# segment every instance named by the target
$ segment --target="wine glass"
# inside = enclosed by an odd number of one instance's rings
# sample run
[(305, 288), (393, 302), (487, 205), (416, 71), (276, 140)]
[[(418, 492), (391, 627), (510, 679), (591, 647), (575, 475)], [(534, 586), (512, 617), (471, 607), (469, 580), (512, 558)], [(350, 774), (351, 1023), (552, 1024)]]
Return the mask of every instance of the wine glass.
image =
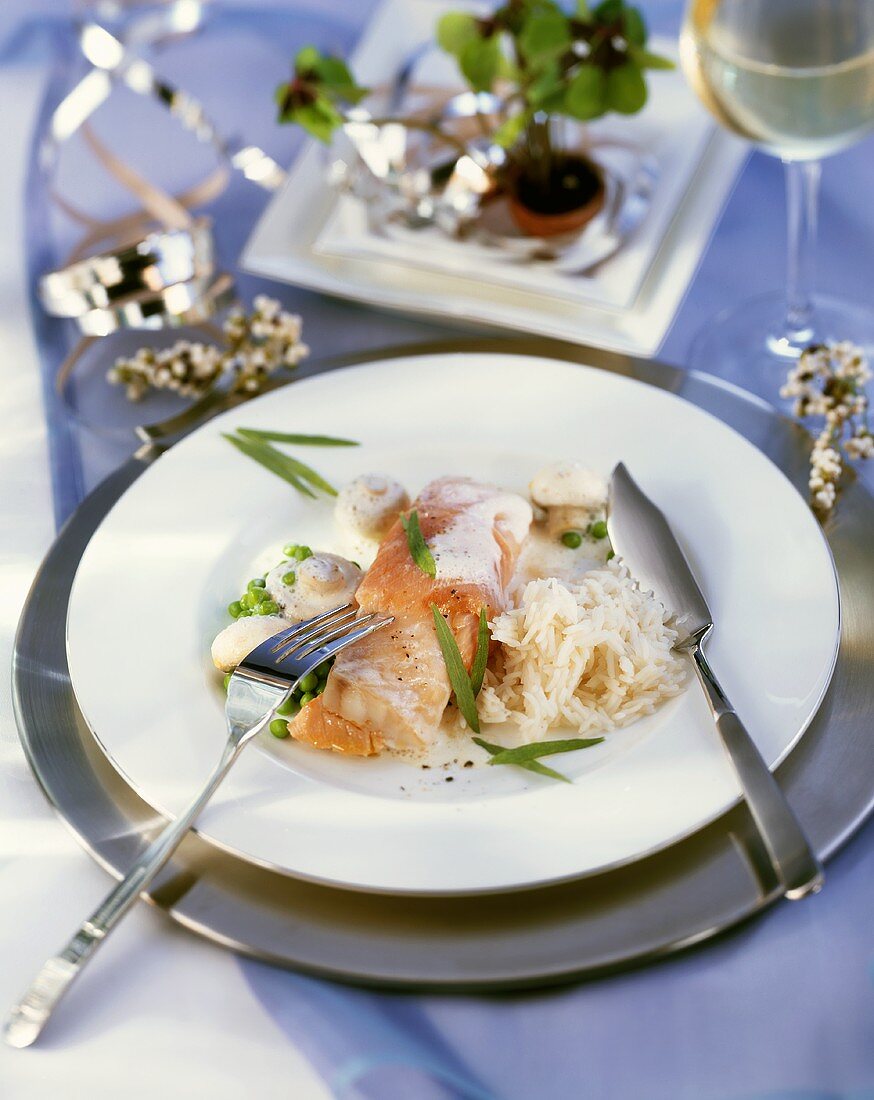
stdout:
[(874, 346), (874, 314), (867, 307), (813, 294), (814, 254), (821, 159), (857, 142), (874, 124), (874, 0), (688, 0), (680, 43), (681, 66), (693, 90), (719, 122), (785, 162), (788, 222), (788, 265), (786, 294), (759, 295), (713, 318), (692, 344), (689, 366), (740, 379), (752, 369), (775, 366), (781, 372), (811, 343), (848, 339), (864, 347)]

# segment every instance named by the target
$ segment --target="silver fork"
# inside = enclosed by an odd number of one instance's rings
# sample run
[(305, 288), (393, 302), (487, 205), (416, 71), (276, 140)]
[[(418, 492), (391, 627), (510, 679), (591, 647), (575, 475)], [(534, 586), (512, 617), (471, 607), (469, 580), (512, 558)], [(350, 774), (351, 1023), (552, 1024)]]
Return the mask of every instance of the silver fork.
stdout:
[(183, 839), (239, 755), (243, 747), (265, 728), (281, 704), (286, 701), (304, 676), (354, 642), (393, 622), (392, 618), (373, 614), (359, 616), (357, 607), (347, 604), (284, 630), (259, 645), (245, 658), (229, 680), (226, 707), (228, 738), (222, 756), (201, 792), (176, 820), (168, 824), (96, 910), (85, 920), (63, 950), (47, 961), (28, 990), (11, 1011), (4, 1024), (3, 1033), (8, 1044), (20, 1048), (29, 1046), (38, 1038), (59, 1001), (95, 951), (138, 899)]

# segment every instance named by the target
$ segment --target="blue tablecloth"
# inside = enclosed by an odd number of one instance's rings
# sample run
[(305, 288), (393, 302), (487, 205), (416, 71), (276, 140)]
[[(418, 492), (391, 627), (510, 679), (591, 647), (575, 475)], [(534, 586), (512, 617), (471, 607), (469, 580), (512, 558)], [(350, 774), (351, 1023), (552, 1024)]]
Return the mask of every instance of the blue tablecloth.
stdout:
[[(874, 822), (829, 865), (827, 889), (804, 904), (781, 903), (747, 926), (684, 955), (635, 972), (549, 993), (490, 998), (383, 995), (329, 985), (251, 961), (239, 960), (248, 984), (292, 1042), (302, 1049), (336, 1095), (380, 1098), (497, 1097), (518, 1100), (582, 1097), (653, 1100), (857, 1100), (874, 1095)], [(691, 337), (709, 315), (749, 294), (782, 284), (785, 245), (781, 165), (755, 153), (742, 175), (660, 355), (682, 365)], [(819, 283), (833, 294), (871, 300), (874, 283), (874, 147), (869, 140), (825, 165), (818, 264)], [(304, 316), (306, 339), (320, 356), (449, 335), (450, 327), (388, 315), (310, 293), (241, 279), (243, 296), (267, 289)], [(59, 329), (33, 310), (46, 381), (46, 411), (51, 429), (56, 516), (62, 520), (86, 491), (130, 452), (129, 442), (101, 439), (71, 426), (51, 394), (50, 382), (64, 349)], [(8, 4), (0, 14), (0, 63), (29, 63), (50, 69), (50, 98), (81, 70), (63, 4)], [(260, 5), (260, 27), (269, 31), (273, 20), (287, 53), (309, 41), (340, 50), (348, 49), (373, 7), (372, 0), (313, 0), (293, 5), (293, 22), (278, 3)], [(266, 196), (252, 187), (234, 185), (214, 207), (220, 246), (228, 264), (235, 258)], [(43, 268), (60, 246), (35, 177), (30, 182), (26, 218), (33, 271)], [(643, 5), (655, 30), (676, 32), (680, 5), (673, 0), (648, 0)], [(215, 18), (224, 29), (249, 26), (255, 5), (219, 9)], [(257, 99), (240, 92), (255, 133), (272, 125)], [(151, 165), (172, 186), (175, 157), (158, 149)], [(288, 132), (264, 138), (280, 156), (293, 154), (296, 138)], [(774, 379), (749, 376), (746, 387), (774, 400)], [(190, 77), (206, 100), (213, 75), (197, 72)], [(66, 180), (75, 184), (75, 163)], [(149, 121), (140, 140), (147, 145)]]

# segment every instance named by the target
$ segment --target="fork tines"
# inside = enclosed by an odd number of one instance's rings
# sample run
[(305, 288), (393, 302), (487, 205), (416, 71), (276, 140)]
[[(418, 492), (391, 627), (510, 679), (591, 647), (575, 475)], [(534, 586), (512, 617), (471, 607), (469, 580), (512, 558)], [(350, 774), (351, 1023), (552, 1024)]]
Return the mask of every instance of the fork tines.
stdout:
[(306, 658), (322, 647), (330, 647), (332, 643), (342, 640), (347, 644), (364, 637), (383, 626), (393, 621), (392, 617), (378, 615), (374, 613), (369, 613), (354, 619), (350, 622), (345, 620), (341, 625), (331, 624), (332, 628), (330, 632), (317, 638), (307, 640), (306, 647), (297, 652), (296, 656), (300, 659)]

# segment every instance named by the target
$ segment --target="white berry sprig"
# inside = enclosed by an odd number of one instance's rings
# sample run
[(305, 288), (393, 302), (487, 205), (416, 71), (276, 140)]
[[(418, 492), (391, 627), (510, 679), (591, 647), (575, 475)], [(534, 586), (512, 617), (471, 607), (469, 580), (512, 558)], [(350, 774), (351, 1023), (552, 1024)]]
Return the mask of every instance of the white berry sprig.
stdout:
[(865, 386), (872, 376), (864, 352), (852, 343), (844, 342), (814, 345), (804, 351), (788, 374), (780, 396), (794, 399), (794, 413), (799, 419), (822, 418), (824, 422), (816, 437), (811, 455), (809, 486), (812, 508), (825, 520), (836, 504), (838, 488), (845, 461), (863, 460), (874, 455), (874, 440), (868, 422), (868, 399)]
[(230, 389), (239, 392), (257, 393), (268, 377), (281, 367), (294, 368), (310, 351), (301, 340), (302, 324), (301, 318), (282, 309), (280, 302), (260, 294), (254, 300), (252, 312), (247, 313), (241, 308), (233, 309), (223, 324), (226, 347), (181, 339), (169, 348), (141, 348), (132, 356), (118, 358), (107, 373), (109, 383), (123, 385), (130, 400), (139, 401), (152, 389), (170, 389), (185, 397), (198, 398), (211, 389), (222, 376), (230, 375)]

